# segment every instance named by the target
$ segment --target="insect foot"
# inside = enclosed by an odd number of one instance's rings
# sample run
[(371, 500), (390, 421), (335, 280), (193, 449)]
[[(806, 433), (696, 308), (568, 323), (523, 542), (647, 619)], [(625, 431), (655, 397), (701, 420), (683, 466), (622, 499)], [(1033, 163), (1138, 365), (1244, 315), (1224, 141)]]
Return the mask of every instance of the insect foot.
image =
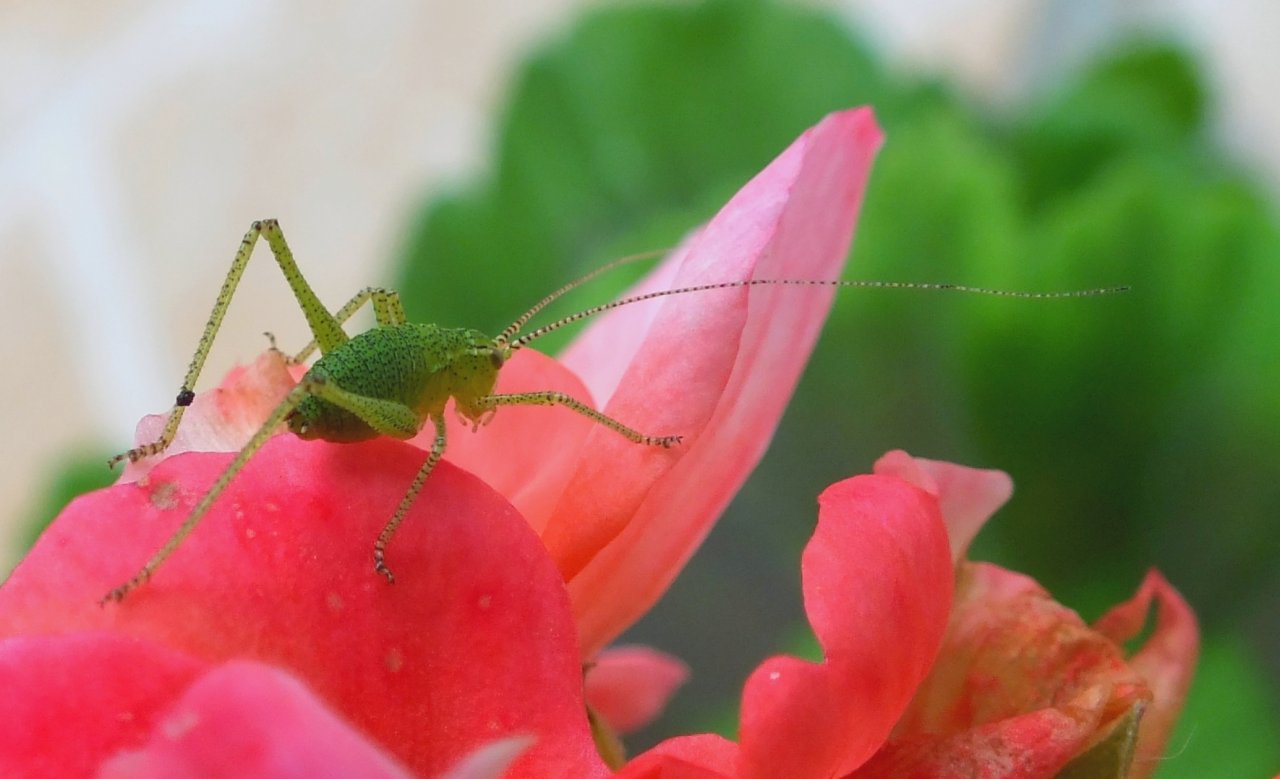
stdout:
[(150, 456), (160, 453), (166, 448), (166, 444), (159, 442), (153, 442), (148, 444), (134, 448), (118, 454), (108, 459), (107, 463), (108, 467), (113, 469), (118, 464), (126, 460), (133, 463)]
[(101, 598), (98, 602), (99, 607), (105, 607), (108, 602), (113, 602), (120, 603), (129, 592), (148, 581), (150, 577), (150, 571), (145, 569), (123, 584), (114, 588)]
[(391, 570), (386, 566), (384, 558), (384, 553), (382, 549), (375, 549), (374, 555), (375, 565), (374, 564), (375, 572), (381, 575), (387, 580), (388, 584), (395, 584), (395, 577)]

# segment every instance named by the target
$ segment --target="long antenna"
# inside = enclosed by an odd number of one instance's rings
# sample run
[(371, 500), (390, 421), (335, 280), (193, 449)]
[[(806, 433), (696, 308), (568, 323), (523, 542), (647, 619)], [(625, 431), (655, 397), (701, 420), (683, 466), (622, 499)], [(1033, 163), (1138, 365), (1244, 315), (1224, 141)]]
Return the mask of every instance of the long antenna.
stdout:
[(495, 338), (495, 344), (504, 345), (534, 316), (548, 305), (563, 295), (600, 275), (621, 265), (662, 256), (672, 250), (664, 248), (624, 256), (614, 260), (568, 283), (546, 296), (518, 318)]
[[(693, 286), (652, 292), (624, 298), (592, 307), (537, 328), (518, 338), (510, 344), (513, 350), (521, 348), (534, 340), (574, 322), (623, 306), (666, 296), (723, 289), (769, 285), (924, 290), (948, 290), (973, 294), (1022, 299), (1050, 299), (1088, 297), (1122, 293), (1129, 290), (1129, 286), (1120, 286), (1069, 291), (1041, 292), (1011, 291), (945, 283), (923, 283), (880, 281), (809, 280), (799, 279), (750, 279)], [(527, 321), (527, 316), (520, 323)]]

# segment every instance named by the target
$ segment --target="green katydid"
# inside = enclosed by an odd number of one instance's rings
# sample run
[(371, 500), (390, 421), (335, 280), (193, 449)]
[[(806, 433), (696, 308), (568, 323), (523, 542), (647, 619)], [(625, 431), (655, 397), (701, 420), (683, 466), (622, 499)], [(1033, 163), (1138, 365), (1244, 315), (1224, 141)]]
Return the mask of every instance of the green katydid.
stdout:
[[(478, 428), (503, 405), (561, 405), (643, 446), (673, 447), (683, 439), (679, 434), (647, 435), (563, 393), (549, 391), (493, 394), (499, 371), (515, 352), (547, 333), (614, 308), (666, 296), (762, 285), (942, 289), (1020, 298), (1076, 297), (1111, 293), (1125, 288), (1040, 293), (1014, 292), (949, 284), (791, 279), (748, 279), (653, 291), (594, 306), (520, 334), (523, 327), (542, 309), (577, 286), (618, 265), (655, 256), (658, 252), (622, 257), (562, 286), (538, 302), (494, 338), (473, 330), (407, 322), (397, 292), (372, 286), (361, 291), (334, 313), (325, 308), (300, 272), (276, 220), (254, 221), (239, 246), (165, 425), (158, 439), (111, 458), (112, 466), (126, 459), (133, 461), (162, 453), (173, 441), (186, 409), (194, 400), (194, 387), (236, 288), (260, 237), (267, 242), (306, 318), (314, 340), (291, 359), (301, 364), (318, 348), (321, 355), (257, 430), (203, 495), (168, 541), (127, 581), (108, 592), (100, 602), (118, 601), (148, 580), (197, 525), (233, 479), (283, 423), (299, 438), (353, 443), (381, 436), (410, 439), (429, 423), (435, 428), (435, 438), (425, 461), (374, 543), (374, 569), (392, 583), (395, 579), (385, 560), (386, 546), (446, 449), (445, 406), (451, 398), (458, 415)], [(376, 326), (351, 338), (341, 325), (367, 303), (372, 305)]]

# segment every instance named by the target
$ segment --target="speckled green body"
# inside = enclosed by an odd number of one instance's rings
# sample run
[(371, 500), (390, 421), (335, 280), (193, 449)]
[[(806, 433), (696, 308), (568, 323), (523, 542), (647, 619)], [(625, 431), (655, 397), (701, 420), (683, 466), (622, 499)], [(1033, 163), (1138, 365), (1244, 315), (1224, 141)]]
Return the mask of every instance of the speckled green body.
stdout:
[[(315, 362), (306, 375), (353, 394), (398, 402), (414, 410), (421, 426), (428, 418), (442, 416), (447, 400), (454, 397), (457, 410), (465, 417), (476, 422), (485, 411), (477, 404), (478, 399), (491, 393), (505, 355), (488, 336), (475, 330), (443, 328), (433, 324), (408, 324), (381, 326), (359, 334), (333, 349)], [(287, 421), (292, 432), (304, 438), (343, 442), (361, 441), (383, 435), (351, 412), (314, 395), (302, 399)]]

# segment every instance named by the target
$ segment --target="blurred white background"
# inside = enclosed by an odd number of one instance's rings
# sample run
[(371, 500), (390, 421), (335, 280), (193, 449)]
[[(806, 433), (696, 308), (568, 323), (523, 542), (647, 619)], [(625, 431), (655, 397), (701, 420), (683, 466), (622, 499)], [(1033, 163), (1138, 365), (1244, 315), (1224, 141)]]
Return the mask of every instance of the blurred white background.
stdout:
[[(536, 41), (567, 24), (580, 0), (388, 1), (374, 5), (352, 2), (143, 0), (114, 4), (45, 3), (15, 0), (0, 8), (0, 356), (0, 426), (6, 467), (0, 474), (0, 539), (26, 514), (62, 455), (81, 442), (127, 449), (137, 417), (168, 408), (237, 244), (251, 219), (279, 217), (303, 269), (322, 298), (336, 305), (362, 286), (386, 281), (402, 228), (428, 192), (484, 165), (493, 113), (515, 63)], [(1067, 70), (1093, 48), (1134, 27), (1173, 32), (1199, 50), (1219, 98), (1218, 123), (1225, 143), (1276, 181), (1280, 172), (1280, 103), (1272, 94), (1280, 63), (1280, 3), (1270, 0), (841, 0), (825, 3), (871, 32), (900, 65), (948, 72), (974, 94), (997, 103), (1016, 101), (1030, 86)], [(306, 341), (305, 326), (277, 269), (264, 252), (249, 269), (200, 384), (207, 388), (236, 360), (248, 360), (266, 346), (262, 331), (272, 330), (286, 348)], [(0, 540), (0, 572), (15, 560)]]

